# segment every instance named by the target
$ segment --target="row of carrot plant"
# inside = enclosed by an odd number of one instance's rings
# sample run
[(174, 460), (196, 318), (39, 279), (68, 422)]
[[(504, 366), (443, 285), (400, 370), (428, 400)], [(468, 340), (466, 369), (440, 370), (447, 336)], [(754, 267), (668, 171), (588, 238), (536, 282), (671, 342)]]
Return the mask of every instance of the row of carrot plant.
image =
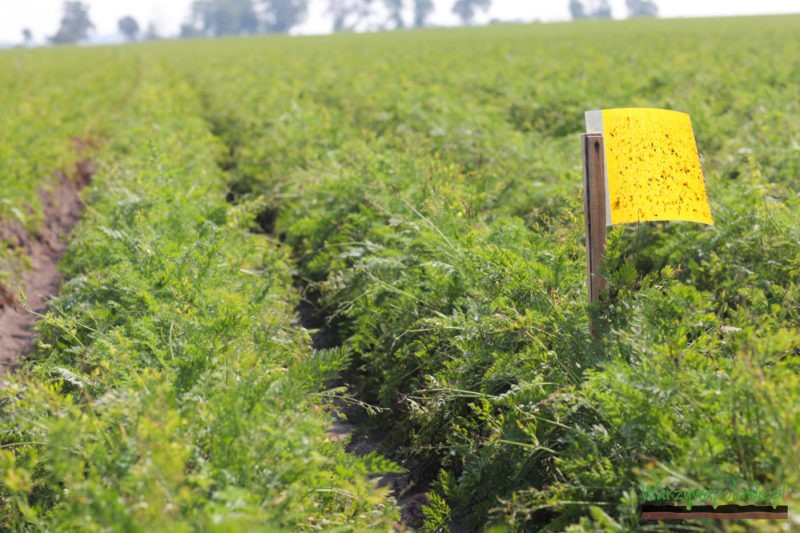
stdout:
[[(4, 87), (0, 99), (0, 130), (2, 134), (0, 145), (0, 219), (3, 229), (0, 233), (0, 291), (14, 295), (22, 289), (22, 275), (30, 266), (19, 238), (25, 231), (35, 235), (45, 224), (40, 193), (52, 193), (59, 185), (55, 170), (71, 175), (75, 164), (82, 158), (88, 157), (92, 145), (103, 136), (114, 119), (116, 102), (132, 85), (136, 67), (116, 70), (114, 78), (109, 77), (103, 65), (115, 61), (116, 54), (107, 49), (90, 55), (61, 50), (41, 54), (31, 50), (19, 50), (0, 54), (0, 78)], [(94, 109), (104, 109), (104, 113), (93, 113)], [(85, 92), (85, 87), (93, 87), (92, 92)]]
[[(383, 408), (377, 420), (395, 457), (411, 465), (417, 482), (431, 481), (423, 529), (626, 530), (638, 527), (642, 486), (698, 487), (741, 486), (787, 487), (784, 503), (796, 503), (800, 376), (800, 256), (798, 176), (797, 18), (786, 17), (705, 21), (640, 21), (403, 32), (309, 38), (257, 38), (138, 45), (115, 49), (12, 52), (0, 59), (25, 69), (46, 58), (77, 85), (38, 88), (71, 102), (19, 129), (58, 140), (58, 153), (68, 154), (69, 136), (103, 133), (99, 175), (86, 197), (88, 208), (62, 265), (67, 281), (40, 326), (40, 342), (28, 366), (0, 390), (0, 522), (5, 528), (105, 529), (363, 529), (391, 526), (397, 511), (369, 476), (395, 467), (376, 455), (356, 459), (326, 437), (323, 382), (338, 373), (357, 385), (363, 400)], [(612, 229), (605, 264), (610, 290), (605, 304), (586, 309), (579, 143), (584, 110), (626, 106), (674, 107), (693, 116), (716, 226), (666, 223)], [(335, 350), (314, 351), (292, 310), (301, 297), (313, 302), (344, 344)], [(23, 175), (37, 176), (65, 163), (54, 155)], [(595, 342), (589, 332), (590, 314), (602, 324), (603, 339)], [(68, 109), (100, 118), (82, 123)], [(68, 70), (79, 63), (104, 67)]]
[[(134, 49), (119, 52), (117, 68), (106, 72), (121, 85), (129, 72), (136, 72), (135, 83), (120, 94), (116, 118), (96, 155), (100, 170), (85, 197), (87, 208), (60, 266), (66, 279), (48, 314), (39, 322), (37, 347), (17, 374), (6, 377), (0, 393), (0, 530), (146, 531), (343, 530), (389, 529), (396, 518), (396, 509), (370, 478), (376, 472), (396, 469), (390, 462), (375, 455), (356, 458), (326, 436), (330, 416), (322, 409), (334, 392), (325, 392), (321, 385), (347, 363), (346, 350), (312, 351), (308, 333), (294, 324), (293, 308), (297, 303), (288, 248), (246, 230), (252, 214), (247, 206), (226, 203), (227, 185), (219, 166), (225, 150), (202, 115), (202, 102), (192, 87), (156, 58)], [(72, 50), (68, 57), (97, 59), (95, 51)], [(70, 93), (71, 99), (92, 98), (92, 86)], [(98, 106), (91, 113), (112, 113), (114, 109)], [(49, 124), (44, 116), (37, 127), (44, 132)]]
[[(201, 88), (214, 129), (229, 146), (225, 165), (239, 199), (261, 207), (262, 227), (292, 246), (301, 285), (356, 357), (347, 374), (364, 397), (386, 410), (377, 420), (400, 458), (412, 462), (420, 480), (434, 478), (426, 513), (425, 530), (502, 525), (516, 529), (636, 529), (642, 487), (788, 486), (787, 503), (795, 502), (800, 473), (794, 464), (799, 444), (800, 281), (798, 108), (795, 17), (694, 21), (640, 21), (400, 33), (301, 40), (229, 40), (222, 46), (198, 43), (171, 47), (169, 60)], [(579, 142), (584, 110), (628, 106), (674, 108), (691, 114), (712, 200), (713, 228), (683, 223), (644, 224), (610, 231), (605, 269), (610, 284), (607, 304), (586, 310)], [(588, 325), (591, 313), (603, 324), (603, 340), (594, 343)]]

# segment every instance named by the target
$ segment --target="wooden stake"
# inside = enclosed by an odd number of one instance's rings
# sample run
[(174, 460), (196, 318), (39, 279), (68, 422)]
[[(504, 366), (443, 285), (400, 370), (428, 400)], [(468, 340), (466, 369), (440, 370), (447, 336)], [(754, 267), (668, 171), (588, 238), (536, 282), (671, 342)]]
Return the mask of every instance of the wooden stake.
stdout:
[[(588, 294), (590, 305), (600, 299), (600, 294), (605, 285), (605, 279), (600, 276), (600, 264), (605, 253), (606, 230), (606, 199), (604, 149), (603, 137), (600, 133), (582, 134), (584, 179), (584, 193), (587, 259)], [(593, 334), (597, 336), (593, 323)]]

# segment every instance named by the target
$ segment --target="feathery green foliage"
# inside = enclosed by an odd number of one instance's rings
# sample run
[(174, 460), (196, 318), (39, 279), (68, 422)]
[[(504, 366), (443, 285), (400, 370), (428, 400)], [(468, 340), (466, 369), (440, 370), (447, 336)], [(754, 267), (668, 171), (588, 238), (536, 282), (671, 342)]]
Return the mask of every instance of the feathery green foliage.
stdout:
[[(269, 225), (294, 249), (307, 291), (317, 297), (357, 357), (350, 371), (366, 398), (391, 411), (381, 417), (397, 446), (420, 463), (441, 471), (427, 513), (430, 531), (464, 523), (479, 528), (500, 522), (515, 529), (635, 528), (639, 481), (719, 486), (734, 478), (770, 486), (796, 486), (797, 383), (798, 338), (797, 135), (796, 65), (790, 60), (800, 48), (792, 17), (703, 21), (650, 21), (459, 30), (260, 43), (273, 53), (253, 54), (257, 41), (231, 42), (200, 68), (185, 48), (174, 47), (173, 60), (203, 87), (210, 119), (231, 148), (228, 169), (238, 195), (262, 203), (277, 222)], [(578, 137), (587, 108), (645, 106), (678, 109), (691, 114), (712, 200), (715, 227), (668, 222), (613, 230), (606, 265), (612, 303), (591, 310), (605, 327), (603, 343), (592, 343), (585, 304), (585, 276)]]
[[(32, 527), (79, 524), (231, 529), (269, 523), (278, 528), (372, 527), (395, 515), (365, 478), (370, 471), (392, 467), (378, 457), (356, 460), (324, 438), (325, 417), (310, 395), (328, 375), (344, 369), (367, 401), (383, 407), (380, 421), (391, 442), (435, 479), (425, 512), (427, 532), (460, 527), (558, 531), (629, 530), (639, 527), (640, 483), (709, 488), (740, 482), (788, 488), (785, 504), (797, 504), (800, 361), (799, 127), (797, 17), (716, 20), (602, 22), (576, 25), (533, 25), (297, 39), (261, 38), (139, 46), (126, 49), (140, 64), (139, 79), (104, 154), (103, 179), (88, 198), (91, 209), (64, 264), (69, 281), (43, 326), (39, 358), (28, 375), (3, 392), (2, 511)], [(607, 244), (608, 303), (586, 309), (579, 141), (585, 109), (646, 105), (690, 113), (705, 169), (715, 226), (659, 222), (611, 230)], [(330, 352), (310, 351), (307, 333), (291, 324), (296, 280), (330, 318), (345, 346)], [(590, 314), (603, 326), (602, 342), (589, 335)], [(225, 180), (235, 207), (223, 202)]]
[(317, 393), (323, 382), (347, 365), (346, 350), (313, 351), (306, 331), (293, 325), (294, 294), (287, 248), (243, 230), (237, 208), (225, 203), (226, 187), (216, 163), (224, 150), (200, 115), (201, 103), (191, 87), (157, 61), (152, 60), (126, 101), (124, 119), (102, 151), (102, 170), (86, 199), (90, 206), (61, 265), (68, 280), (39, 326), (39, 344), (26, 369), (9, 379), (0, 396), (0, 525), (11, 530), (37, 529), (238, 530), (390, 529), (395, 513), (383, 489), (376, 489), (370, 476), (397, 468), (378, 455), (356, 458), (326, 436), (328, 420)]

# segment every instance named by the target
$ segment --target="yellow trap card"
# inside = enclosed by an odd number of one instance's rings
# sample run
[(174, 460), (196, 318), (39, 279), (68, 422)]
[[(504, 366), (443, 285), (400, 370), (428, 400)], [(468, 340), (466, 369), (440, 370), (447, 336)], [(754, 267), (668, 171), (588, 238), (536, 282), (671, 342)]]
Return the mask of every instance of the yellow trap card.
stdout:
[(606, 225), (659, 220), (682, 220), (713, 224), (702, 171), (689, 116), (680, 112), (656, 109), (633, 108), (590, 111), (586, 113), (587, 133), (602, 133), (605, 149)]

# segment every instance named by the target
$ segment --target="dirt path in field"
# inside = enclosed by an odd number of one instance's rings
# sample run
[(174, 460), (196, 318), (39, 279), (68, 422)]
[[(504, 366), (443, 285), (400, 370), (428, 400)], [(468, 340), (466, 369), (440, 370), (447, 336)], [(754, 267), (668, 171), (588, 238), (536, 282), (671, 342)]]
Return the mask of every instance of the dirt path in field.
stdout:
[[(355, 402), (336, 401), (328, 406), (332, 420), (327, 432), (329, 438), (334, 442), (347, 442), (346, 451), (362, 456), (372, 452), (377, 452), (396, 461), (391, 450), (386, 449), (390, 443), (370, 429), (369, 416), (365, 409), (359, 405), (360, 401), (356, 390), (343, 380), (326, 384), (330, 388), (344, 386)], [(417, 472), (383, 475), (376, 481), (379, 487), (390, 487), (401, 512), (401, 522), (395, 526), (395, 531), (415, 531), (421, 529), (424, 519), (422, 508), (426, 501), (429, 482)], [(303, 299), (295, 308), (296, 320), (294, 325), (315, 331), (312, 337), (312, 348), (320, 350), (340, 346), (342, 342), (334, 328), (329, 327), (323, 314), (319, 312), (311, 301)], [(227, 137), (225, 125), (221, 124), (212, 116), (208, 116), (213, 132), (228, 148), (228, 157), (218, 162), (221, 170), (228, 172), (237, 168), (234, 155), (238, 145)], [(254, 231), (278, 238), (275, 225), (278, 208), (272, 206), (256, 217)], [(228, 203), (236, 204), (243, 191), (237, 191), (236, 183), (231, 183), (227, 198)], [(199, 95), (205, 94), (200, 90)]]
[[(349, 441), (345, 448), (348, 452), (361, 456), (375, 451), (390, 457), (392, 453), (386, 454), (384, 439), (370, 430), (369, 415), (364, 408), (358, 405), (359, 399), (353, 387), (342, 381), (327, 384), (332, 388), (344, 386), (355, 402), (336, 401), (330, 406), (333, 419), (327, 431), (328, 437), (335, 442)], [(427, 483), (420, 483), (415, 474), (411, 472), (396, 474), (388, 474), (380, 476), (377, 483), (379, 487), (390, 487), (401, 511), (401, 523), (397, 525), (396, 531), (416, 531), (422, 527), (424, 519), (422, 507), (426, 502)], [(313, 349), (325, 349), (339, 346), (341, 342), (336, 333), (328, 327), (324, 319), (316, 313), (312, 304), (307, 301), (302, 301), (295, 310), (298, 316), (298, 322), (302, 327), (316, 331), (312, 338)]]
[[(381, 453), (381, 437), (369, 431), (366, 410), (356, 405), (340, 403), (334, 407), (333, 420), (328, 429), (328, 435), (331, 440), (338, 442), (350, 439), (345, 450), (358, 456), (362, 456), (372, 452)], [(411, 471), (404, 473), (391, 473), (380, 476), (377, 483), (378, 487), (390, 487), (400, 509), (401, 513), (401, 523), (396, 527), (396, 531), (417, 531), (423, 526), (424, 516), (422, 509), (427, 500), (427, 483), (419, 484)]]
[[(68, 178), (63, 172), (56, 172), (57, 184), (52, 193), (40, 188), (39, 194), (44, 210), (45, 220), (40, 233), (32, 235), (17, 221), (0, 221), (0, 240), (8, 242), (12, 249), (19, 250), (30, 259), (30, 268), (24, 271), (21, 282), (27, 302), (33, 313), (25, 309), (19, 302), (16, 294), (0, 284), (0, 376), (19, 364), (19, 358), (31, 350), (34, 337), (32, 329), (37, 320), (36, 313), (44, 313), (47, 308), (47, 299), (57, 293), (60, 281), (56, 264), (66, 249), (65, 238), (79, 219), (82, 206), (79, 196), (80, 190), (90, 182), (96, 166), (88, 160), (82, 159), (75, 166), (73, 176)], [(82, 141), (74, 139), (76, 150), (80, 155), (87, 145)]]

